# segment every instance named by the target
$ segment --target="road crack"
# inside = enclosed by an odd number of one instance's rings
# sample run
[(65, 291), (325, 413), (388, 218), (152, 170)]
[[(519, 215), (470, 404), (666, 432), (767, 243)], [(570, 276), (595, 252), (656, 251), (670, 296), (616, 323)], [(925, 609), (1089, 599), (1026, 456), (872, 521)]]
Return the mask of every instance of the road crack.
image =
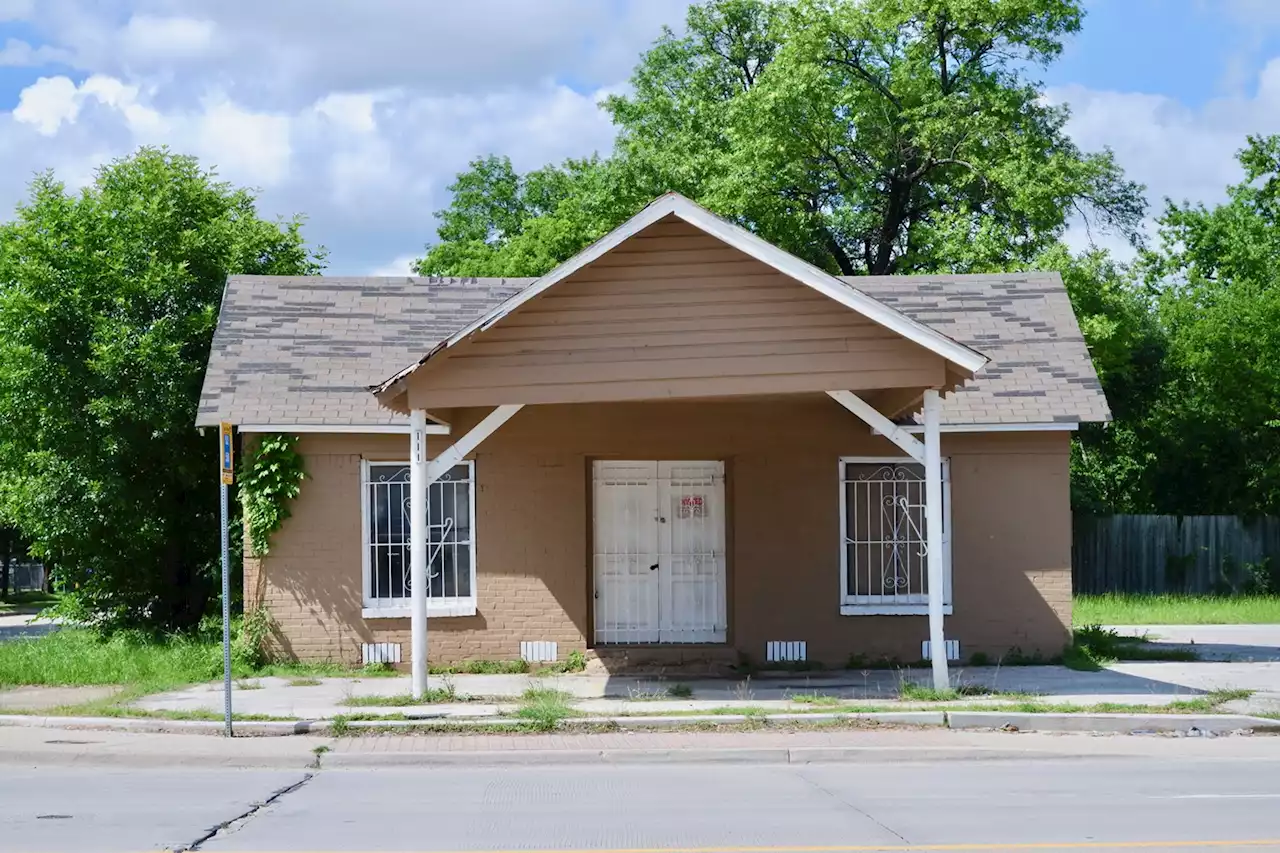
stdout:
[(800, 779), (825, 795), (870, 821), (881, 829), (895, 837), (905, 844), (911, 844), (908, 838), (890, 827), (862, 808), (835, 791), (810, 778), (802, 770), (797, 770), (796, 775)]
[(173, 848), (173, 853), (188, 853), (199, 850), (205, 843), (223, 834), (233, 832), (263, 810), (267, 808), (287, 795), (300, 789), (310, 781), (317, 774), (308, 772), (299, 780), (276, 790), (263, 801), (253, 804), (244, 812), (214, 826), (190, 843)]

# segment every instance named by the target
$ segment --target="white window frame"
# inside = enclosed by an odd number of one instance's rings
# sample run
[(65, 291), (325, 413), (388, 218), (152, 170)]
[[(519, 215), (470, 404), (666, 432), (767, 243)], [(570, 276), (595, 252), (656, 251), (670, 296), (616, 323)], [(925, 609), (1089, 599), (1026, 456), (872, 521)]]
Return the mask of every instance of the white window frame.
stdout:
[[(370, 501), (371, 467), (376, 466), (392, 466), (408, 468), (411, 463), (394, 460), (362, 459), (360, 480), (362, 589), (362, 617), (366, 619), (393, 618), (411, 618), (411, 599), (407, 597), (374, 599), (370, 596), (371, 584), (370, 525)], [(455, 617), (474, 616), (477, 612), (477, 595), (478, 533), (476, 506), (477, 486), (475, 460), (462, 460), (456, 464), (469, 468), (469, 507), (471, 531), (470, 596), (427, 599), (428, 617)]]
[[(885, 457), (841, 456), (838, 461), (837, 476), (839, 492), (840, 594), (840, 614), (846, 616), (891, 615), (916, 616), (928, 616), (928, 602), (917, 604), (898, 604), (858, 600), (877, 596), (851, 596), (848, 582), (848, 557), (847, 534), (848, 512), (845, 474), (846, 464), (873, 464), (920, 465), (917, 461), (907, 456)], [(942, 460), (943, 516), (944, 597), (944, 614), (951, 615), (953, 611), (952, 598), (952, 511), (950, 459), (945, 456)]]

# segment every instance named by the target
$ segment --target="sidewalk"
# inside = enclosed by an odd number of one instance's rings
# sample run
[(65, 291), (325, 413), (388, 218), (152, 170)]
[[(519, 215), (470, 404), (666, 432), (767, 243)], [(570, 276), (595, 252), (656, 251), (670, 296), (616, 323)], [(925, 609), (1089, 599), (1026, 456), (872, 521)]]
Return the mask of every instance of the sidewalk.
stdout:
[(196, 735), (161, 735), (120, 732), (56, 732), (39, 729), (0, 728), (0, 766), (243, 767), (302, 768), (318, 764), (323, 768), (449, 765), (545, 764), (549, 763), (858, 762), (1019, 759), (1145, 756), (1280, 759), (1280, 738), (1235, 738), (1103, 737), (934, 730), (849, 730), (778, 732), (626, 732), (599, 734), (489, 735), (423, 737), (390, 735), (365, 737), (225, 738)]
[[(920, 704), (899, 699), (904, 683), (931, 684), (928, 670), (847, 671), (733, 679), (698, 679), (581, 675), (539, 677), (526, 675), (471, 675), (431, 676), (431, 687), (451, 686), (460, 700), (479, 696), (481, 700), (429, 705), (369, 702), (377, 697), (405, 697), (411, 690), (408, 677), (324, 678), (318, 684), (297, 686), (287, 678), (263, 678), (237, 682), (232, 691), (235, 713), (313, 720), (353, 714), (375, 715), (404, 714), (416, 717), (494, 717), (512, 712), (523, 692), (532, 687), (548, 687), (571, 694), (576, 710), (593, 715), (654, 714), (751, 707), (779, 713), (814, 708), (814, 702), (796, 701), (795, 697), (872, 705), (886, 710)], [(953, 669), (953, 685), (1026, 695), (1047, 703), (1086, 706), (1104, 704), (1160, 706), (1220, 689), (1242, 688), (1257, 691), (1260, 710), (1280, 697), (1280, 662), (1240, 663), (1194, 662), (1121, 663), (1100, 672), (1078, 672), (1059, 666), (965, 667)], [(134, 704), (144, 710), (222, 712), (222, 684), (212, 683), (147, 697)], [(1009, 700), (975, 695), (961, 700), (965, 703), (998, 704)], [(671, 698), (669, 692), (675, 686), (690, 690), (689, 698)], [(1231, 710), (1249, 714), (1251, 699)]]

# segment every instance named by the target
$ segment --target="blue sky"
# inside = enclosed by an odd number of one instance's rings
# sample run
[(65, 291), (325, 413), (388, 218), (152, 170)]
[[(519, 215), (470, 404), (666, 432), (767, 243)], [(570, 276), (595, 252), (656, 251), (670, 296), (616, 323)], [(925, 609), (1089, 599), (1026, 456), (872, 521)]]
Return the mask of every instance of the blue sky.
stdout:
[[(330, 270), (339, 273), (403, 272), (433, 234), (432, 213), (448, 201), (445, 187), (469, 158), (485, 152), (508, 153), (521, 169), (610, 147), (613, 131), (595, 105), (602, 94), (623, 88), (634, 60), (665, 23), (679, 28), (687, 0), (470, 0), (466, 3), (398, 0), (0, 0), (0, 211), (10, 212), (34, 172), (51, 168), (72, 187), (89, 181), (96, 165), (149, 142), (196, 154), (230, 180), (260, 188), (262, 208), (271, 213), (305, 212), (311, 239), (330, 248)], [(1069, 131), (1085, 150), (1111, 146), (1129, 175), (1147, 185), (1153, 205), (1166, 196), (1213, 202), (1238, 174), (1233, 157), (1249, 133), (1280, 133), (1280, 0), (1090, 0), (1084, 31), (1069, 44), (1060, 61), (1042, 73), (1049, 98), (1074, 109)], [(1082, 231), (1071, 233), (1074, 245), (1087, 241)]]

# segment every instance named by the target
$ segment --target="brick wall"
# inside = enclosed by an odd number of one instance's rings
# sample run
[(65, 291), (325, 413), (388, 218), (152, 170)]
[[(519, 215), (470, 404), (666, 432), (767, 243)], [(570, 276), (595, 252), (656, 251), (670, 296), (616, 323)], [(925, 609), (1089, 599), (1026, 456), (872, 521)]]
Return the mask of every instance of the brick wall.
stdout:
[[(811, 657), (835, 665), (853, 656), (915, 660), (928, 631), (925, 617), (849, 617), (839, 615), (839, 526), (837, 460), (840, 455), (900, 455), (894, 447), (825, 397), (754, 403), (671, 403), (527, 407), (482, 445), (476, 455), (478, 615), (430, 618), (429, 653), (432, 660), (516, 659), (521, 640), (557, 640), (561, 656), (588, 645), (590, 631), (588, 566), (590, 458), (725, 459), (728, 471), (730, 644), (759, 661), (768, 640), (807, 640)], [(1068, 637), (1071, 601), (1067, 433), (945, 434), (942, 450), (952, 463), (954, 615), (947, 620), (948, 637), (959, 638), (966, 655), (978, 650), (995, 657), (1016, 647), (1025, 653), (1057, 654)], [(400, 642), (409, 654), (409, 620), (362, 618), (360, 460), (406, 461), (406, 436), (308, 435), (300, 443), (309, 476), (268, 558), (245, 560), (246, 600), (263, 600), (279, 624), (276, 651), (290, 657), (358, 662), (361, 642)], [(460, 435), (486, 412), (460, 409), (449, 414)], [(450, 438), (432, 436), (428, 452), (438, 454)]]

